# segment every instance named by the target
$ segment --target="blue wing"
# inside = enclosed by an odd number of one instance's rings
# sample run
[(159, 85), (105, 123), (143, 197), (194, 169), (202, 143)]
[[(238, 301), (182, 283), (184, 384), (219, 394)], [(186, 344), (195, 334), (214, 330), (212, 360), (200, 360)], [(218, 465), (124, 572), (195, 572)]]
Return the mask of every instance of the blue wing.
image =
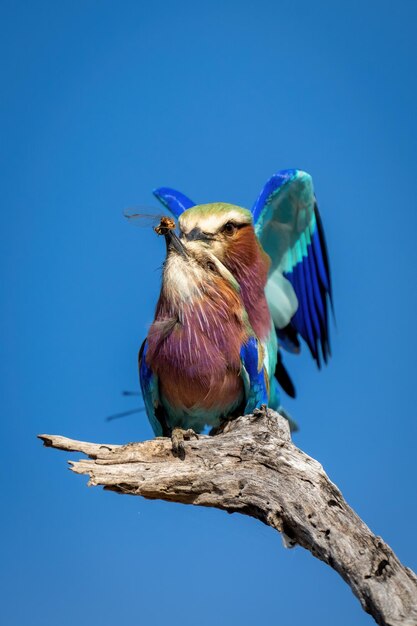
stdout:
[(297, 333), (304, 339), (319, 367), (321, 363), (320, 350), (325, 363), (330, 355), (328, 320), (328, 301), (332, 302), (331, 279), (325, 237), (314, 193), (311, 176), (301, 170), (291, 169), (278, 172), (268, 180), (252, 209), (255, 230), (265, 251), (270, 255), (272, 263), (266, 290), (266, 294), (277, 331), (283, 345), (294, 352), (299, 347)]
[(254, 408), (258, 408), (263, 404), (268, 405), (269, 399), (268, 388), (266, 378), (267, 375), (263, 363), (263, 358), (258, 341), (255, 337), (251, 337), (242, 347), (240, 353), (242, 368), (242, 375), (244, 382), (246, 399), (245, 414), (253, 412)]
[(147, 415), (155, 435), (156, 436), (170, 436), (169, 429), (167, 429), (164, 411), (159, 401), (159, 392), (158, 379), (146, 363), (147, 341), (145, 340), (142, 345), (139, 352), (139, 376), (142, 393), (143, 398)]
[(177, 218), (186, 210), (196, 205), (193, 201), (179, 191), (166, 187), (161, 187), (153, 190), (153, 193), (158, 200)]

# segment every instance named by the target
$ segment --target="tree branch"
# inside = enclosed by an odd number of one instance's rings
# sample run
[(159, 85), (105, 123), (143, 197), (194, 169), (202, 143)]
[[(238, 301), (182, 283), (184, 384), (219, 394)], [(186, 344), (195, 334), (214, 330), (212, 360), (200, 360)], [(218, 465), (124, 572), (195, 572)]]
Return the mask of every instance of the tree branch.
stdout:
[(410, 569), (402, 565), (389, 546), (372, 532), (347, 504), (338, 488), (330, 481), (320, 464), (293, 445), (286, 420), (271, 410), (261, 410), (228, 423), (223, 433), (214, 437), (202, 436), (185, 443), (185, 455), (183, 459), (173, 456), (171, 442), (167, 437), (124, 445), (104, 445), (81, 442), (54, 435), (39, 435), (45, 445), (63, 450), (82, 452), (90, 458), (69, 462), (74, 473), (90, 475), (89, 485), (98, 485), (120, 493), (217, 508), (252, 516), (284, 534), (293, 545), (297, 543), (336, 570), (349, 585), (365, 611), (371, 614), (378, 624), (393, 626), (417, 626), (417, 577)]

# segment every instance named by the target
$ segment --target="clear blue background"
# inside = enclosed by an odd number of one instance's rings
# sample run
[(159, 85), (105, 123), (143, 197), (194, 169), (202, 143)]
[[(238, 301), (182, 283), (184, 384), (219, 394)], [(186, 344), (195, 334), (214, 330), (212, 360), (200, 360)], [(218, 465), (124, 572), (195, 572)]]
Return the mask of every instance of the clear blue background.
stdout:
[(1, 333), (2, 487), (1, 618), (9, 626), (44, 626), (101, 623), (201, 626), (214, 624), (357, 625), (373, 623), (337, 574), (301, 549), (285, 551), (277, 534), (254, 520), (216, 511), (125, 497), (85, 487), (85, 479), (69, 474), (65, 460), (78, 456), (43, 449), (35, 434), (49, 432), (95, 441), (120, 443), (152, 437), (144, 413), (108, 423), (105, 415), (137, 406), (138, 399), (120, 397), (120, 390), (137, 388), (136, 353), (151, 321), (159, 287), (164, 245), (149, 229), (134, 228), (121, 215), (126, 206), (153, 205), (151, 189), (162, 184), (176, 186), (199, 202), (224, 200), (249, 207), (266, 179), (277, 169), (297, 166), (313, 174), (331, 253), (338, 329), (333, 332), (333, 360), (320, 374), (307, 354), (286, 360), (298, 387), (299, 399), (285, 404), (302, 427), (294, 441), (321, 462), (360, 516), (391, 545), (406, 565), (416, 568), (416, 263), (416, 6), (415, 2), (231, 1), (202, 3), (181, 1), (123, 2), (1, 2), (1, 80)]

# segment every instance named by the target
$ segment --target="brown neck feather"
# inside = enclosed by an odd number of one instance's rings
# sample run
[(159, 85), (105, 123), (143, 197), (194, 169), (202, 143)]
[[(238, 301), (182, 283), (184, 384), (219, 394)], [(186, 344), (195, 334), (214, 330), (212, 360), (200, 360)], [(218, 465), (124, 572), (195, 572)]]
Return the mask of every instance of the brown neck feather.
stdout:
[(259, 339), (265, 339), (270, 332), (271, 320), (269, 309), (264, 291), (270, 265), (270, 258), (262, 249), (257, 239), (252, 226), (248, 225), (240, 229), (237, 235), (227, 249), (225, 260), (225, 264), (236, 279), (240, 286), (242, 299), (252, 327)]

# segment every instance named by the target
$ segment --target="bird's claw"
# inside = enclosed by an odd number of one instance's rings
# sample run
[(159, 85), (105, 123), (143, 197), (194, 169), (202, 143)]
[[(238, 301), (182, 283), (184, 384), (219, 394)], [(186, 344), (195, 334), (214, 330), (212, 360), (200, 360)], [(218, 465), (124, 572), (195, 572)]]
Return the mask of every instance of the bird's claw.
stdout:
[(185, 452), (184, 441), (188, 441), (193, 437), (197, 439), (199, 438), (197, 433), (190, 428), (185, 430), (180, 428), (174, 428), (171, 435), (172, 449), (174, 456), (178, 456), (179, 458), (184, 459), (185, 457)]

